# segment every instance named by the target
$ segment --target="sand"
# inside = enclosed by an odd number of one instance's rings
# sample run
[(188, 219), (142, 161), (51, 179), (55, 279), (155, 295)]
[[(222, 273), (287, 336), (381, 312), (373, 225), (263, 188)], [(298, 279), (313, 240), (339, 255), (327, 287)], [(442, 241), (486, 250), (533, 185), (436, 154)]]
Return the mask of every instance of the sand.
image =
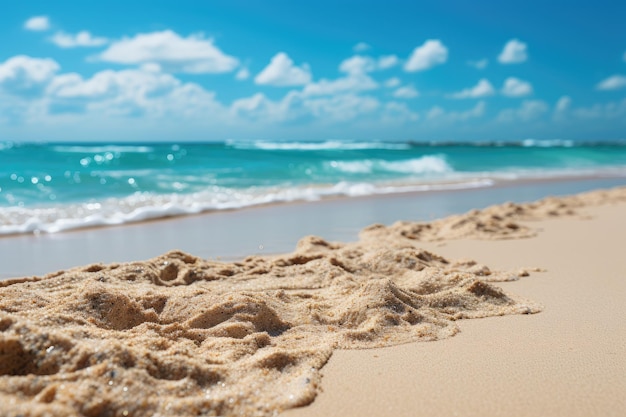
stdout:
[[(428, 223), (400, 222), (387, 227), (378, 224), (364, 230), (356, 243), (332, 243), (312, 236), (302, 239), (292, 254), (269, 257), (252, 256), (235, 263), (208, 261), (177, 251), (143, 262), (86, 266), (42, 277), (3, 281), (0, 290), (0, 401), (4, 415), (270, 415), (294, 407), (312, 404), (286, 413), (320, 415), (552, 415), (622, 415), (625, 408), (618, 395), (626, 386), (624, 331), (615, 308), (624, 310), (623, 262), (621, 274), (609, 267), (619, 261), (612, 239), (624, 239), (625, 188), (523, 205), (507, 204)], [(567, 347), (580, 350), (583, 355), (568, 357)], [(604, 274), (590, 285), (589, 272)], [(611, 214), (611, 224), (594, 227)], [(462, 320), (507, 315), (499, 319)], [(603, 253), (605, 263), (594, 261)]]

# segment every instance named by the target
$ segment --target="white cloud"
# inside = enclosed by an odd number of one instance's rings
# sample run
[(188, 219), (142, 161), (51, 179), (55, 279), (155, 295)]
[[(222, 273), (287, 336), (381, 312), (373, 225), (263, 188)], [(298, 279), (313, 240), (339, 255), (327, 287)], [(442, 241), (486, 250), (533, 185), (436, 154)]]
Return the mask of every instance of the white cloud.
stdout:
[(235, 78), (238, 80), (245, 80), (249, 78), (250, 77), (250, 73), (248, 69), (248, 68), (243, 67), (236, 73)]
[(273, 57), (270, 62), (255, 78), (255, 83), (260, 85), (289, 86), (303, 85), (310, 82), (312, 77), (309, 66), (305, 63), (301, 67), (295, 66), (293, 62), (286, 53), (280, 52)]
[(304, 87), (303, 94), (307, 96), (322, 95), (333, 95), (350, 92), (350, 93), (375, 89), (379, 86), (373, 79), (366, 74), (360, 73), (354, 73), (347, 76), (333, 80), (322, 79), (315, 83), (310, 83)]
[(485, 69), (488, 65), (488, 59), (484, 58), (486, 59), (483, 59), (475, 61), (469, 61), (466, 63), (470, 66), (480, 70)]
[(373, 58), (366, 56), (356, 55), (347, 59), (346, 59), (340, 63), (339, 70), (346, 73), (351, 74), (362, 74), (367, 72), (371, 72), (377, 69), (376, 63)]
[(415, 121), (419, 119), (419, 115), (409, 109), (406, 103), (404, 102), (391, 101), (386, 103), (383, 108), (382, 117), (383, 122), (390, 122), (394, 123), (410, 121)]
[(532, 94), (533, 90), (532, 86), (529, 82), (521, 80), (514, 77), (510, 77), (505, 80), (501, 91), (503, 95), (510, 97), (519, 97), (526, 96)]
[(478, 82), (476, 86), (469, 88), (463, 89), (462, 91), (449, 95), (449, 97), (458, 99), (471, 98), (479, 98), (484, 97), (491, 96), (495, 94), (495, 90), (491, 83), (486, 79), (483, 78)]
[(220, 73), (232, 71), (239, 65), (239, 61), (234, 57), (225, 54), (213, 44), (213, 40), (204, 38), (201, 34), (191, 35), (185, 38), (170, 30), (165, 31), (139, 34), (131, 38), (127, 38), (114, 42), (103, 52), (99, 56), (99, 60), (123, 64), (139, 64), (149, 62), (159, 63), (165, 70), (178, 72), (193, 73)]
[(435, 106), (428, 111), (426, 115), (428, 120), (439, 122), (452, 122), (465, 121), (482, 117), (485, 113), (486, 108), (486, 104), (484, 101), (480, 101), (472, 108), (465, 111), (447, 111), (439, 106)]
[(372, 97), (362, 96), (351, 94), (346, 94), (337, 96), (308, 99), (303, 102), (303, 107), (307, 109), (313, 116), (325, 121), (347, 121), (376, 111), (380, 105), (379, 101)]
[(521, 63), (527, 60), (527, 44), (516, 39), (512, 39), (507, 42), (504, 47), (502, 51), (498, 57), (498, 61), (503, 64), (512, 64)]
[(353, 51), (356, 52), (362, 52), (371, 49), (371, 46), (368, 44), (364, 42), (359, 42), (353, 47)]
[(116, 116), (132, 116), (136, 115), (161, 116), (174, 113), (184, 117), (201, 114), (209, 110), (215, 112), (221, 107), (214, 99), (214, 94), (193, 83), (184, 83), (171, 75), (159, 72), (156, 67), (147, 66), (140, 69), (131, 69), (118, 71), (108, 70), (101, 71), (86, 79), (75, 73), (61, 74), (53, 79), (46, 90), (46, 94), (51, 100), (52, 109), (57, 105), (70, 105), (74, 108)]
[(560, 97), (556, 104), (555, 109), (555, 111), (559, 113), (563, 113), (570, 109), (572, 102), (572, 101), (571, 97), (567, 96), (564, 96)]
[(356, 55), (346, 59), (340, 63), (339, 70), (349, 74), (357, 74), (388, 69), (398, 64), (399, 60), (397, 56), (393, 55), (380, 56), (377, 60), (369, 56)]
[(626, 99), (624, 99), (620, 102), (612, 102), (600, 104), (596, 104), (590, 107), (572, 109), (572, 113), (578, 118), (583, 119), (617, 119), (623, 122), (626, 120)]
[(439, 40), (427, 40), (422, 46), (416, 47), (407, 61), (404, 66), (405, 71), (412, 72), (426, 70), (446, 62), (448, 57), (448, 48)]
[(58, 32), (49, 39), (57, 46), (63, 48), (88, 47), (95, 47), (104, 45), (109, 42), (107, 38), (101, 37), (93, 37), (89, 31), (81, 31), (73, 35), (62, 32)]
[(25, 55), (19, 55), (8, 59), (4, 63), (0, 63), (0, 89), (13, 93), (23, 93), (40, 88), (52, 79), (54, 75), (60, 68), (59, 64), (54, 60), (47, 58), (43, 59), (30, 57)]
[(28, 30), (35, 31), (45, 31), (49, 29), (50, 25), (49, 18), (46, 16), (35, 16), (28, 19), (24, 24), (24, 28)]
[(549, 106), (544, 101), (538, 100), (524, 100), (518, 109), (505, 109), (500, 112), (497, 118), (498, 121), (506, 122), (519, 121), (517, 120), (528, 121), (533, 120), (538, 118), (549, 111)]
[(393, 88), (398, 86), (401, 84), (401, 80), (400, 79), (396, 77), (392, 77), (384, 82), (384, 86), (389, 88)]
[(378, 59), (378, 64), (377, 62), (378, 69), (382, 70), (386, 69), (391, 68), (399, 64), (400, 60), (399, 59), (396, 55), (386, 55), (384, 56), (380, 56)]
[(372, 97), (360, 96), (352, 93), (340, 94), (328, 97), (311, 97), (295, 91), (290, 91), (283, 99), (276, 101), (269, 100), (263, 93), (258, 93), (253, 96), (236, 100), (231, 106), (231, 112), (235, 117), (254, 120), (258, 122), (268, 123), (314, 117), (325, 123), (342, 122), (358, 118), (364, 115), (369, 115), (379, 109), (380, 105), (379, 101)]
[(414, 98), (418, 96), (419, 96), (419, 92), (411, 85), (407, 85), (409, 86), (403, 86), (399, 88), (394, 91), (393, 96), (397, 98), (408, 99)]
[(626, 76), (620, 75), (614, 75), (609, 77), (597, 84), (596, 89), (608, 91), (609, 90), (615, 90), (620, 89), (626, 87)]

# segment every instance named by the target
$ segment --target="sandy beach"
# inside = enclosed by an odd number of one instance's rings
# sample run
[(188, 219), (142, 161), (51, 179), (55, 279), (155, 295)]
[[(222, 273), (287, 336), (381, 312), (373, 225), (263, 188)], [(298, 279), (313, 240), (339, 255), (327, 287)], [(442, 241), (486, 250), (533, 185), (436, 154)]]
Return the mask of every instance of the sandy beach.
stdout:
[[(283, 415), (420, 415), (543, 416), (623, 415), (626, 411), (626, 332), (621, 324), (626, 298), (626, 262), (622, 253), (626, 243), (626, 191), (620, 189), (525, 204), (506, 204), (430, 222), (399, 222), (367, 227), (349, 244), (313, 237), (301, 239), (295, 251), (282, 255), (254, 255), (235, 262), (200, 259), (197, 253), (170, 252), (147, 261), (100, 258), (100, 262), (36, 278), (4, 281), (0, 292), (0, 398), (7, 415), (197, 415), (268, 415), (285, 410)], [(104, 230), (74, 234), (75, 239), (105, 234)], [(256, 238), (248, 243), (259, 252), (260, 244)], [(2, 272), (14, 278), (15, 265)], [(3, 239), (7, 246), (24, 238), (17, 238)]]
[(626, 260), (622, 252), (626, 246), (626, 203), (584, 208), (584, 214), (532, 222), (531, 227), (539, 232), (533, 238), (500, 241), (470, 240), (447, 241), (442, 244), (425, 243), (424, 247), (451, 258), (468, 257), (500, 269), (510, 269), (522, 266), (537, 266), (547, 270), (515, 282), (498, 284), (503, 288), (542, 304), (544, 310), (538, 315), (497, 317), (459, 322), (461, 333), (451, 338), (431, 343), (413, 343), (385, 349), (337, 351), (323, 369), (323, 391), (311, 406), (286, 412), (288, 416), (340, 415), (345, 416), (453, 416), (589, 416), (593, 415), (620, 416), (626, 412), (626, 329), (623, 325), (626, 296)]

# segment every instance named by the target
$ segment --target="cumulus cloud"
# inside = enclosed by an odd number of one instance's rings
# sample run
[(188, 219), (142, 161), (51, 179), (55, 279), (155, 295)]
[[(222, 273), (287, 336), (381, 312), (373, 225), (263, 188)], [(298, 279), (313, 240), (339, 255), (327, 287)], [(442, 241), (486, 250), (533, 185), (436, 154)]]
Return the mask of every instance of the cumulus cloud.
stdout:
[(589, 107), (577, 108), (572, 110), (572, 112), (577, 118), (584, 119), (616, 119), (622, 121), (623, 124), (626, 119), (626, 98), (618, 102), (611, 102), (599, 104), (595, 104)]
[(398, 86), (401, 84), (401, 80), (400, 79), (396, 77), (392, 77), (384, 82), (384, 86), (389, 88), (393, 88)]
[(50, 22), (48, 16), (35, 16), (28, 19), (24, 24), (24, 29), (32, 31), (47, 31), (50, 27)]
[(626, 76), (620, 75), (614, 75), (607, 78), (597, 84), (596, 89), (601, 90), (607, 91), (612, 90), (617, 90), (626, 87)]
[(351, 120), (371, 113), (377, 110), (381, 103), (373, 97), (361, 96), (353, 94), (346, 94), (330, 97), (323, 97), (311, 99), (307, 99), (302, 103), (304, 108), (308, 110), (312, 116), (325, 121), (330, 121), (341, 122)]
[(322, 79), (315, 83), (310, 83), (304, 87), (303, 94), (307, 96), (322, 95), (333, 95), (350, 92), (353, 93), (363, 91), (376, 89), (378, 85), (373, 79), (366, 74), (362, 73), (352, 73), (347, 76), (332, 80)]
[(532, 94), (533, 90), (532, 86), (529, 82), (521, 80), (517, 78), (513, 77), (508, 77), (505, 81), (501, 91), (503, 95), (510, 97), (519, 97), (526, 96)]
[(388, 69), (391, 68), (399, 63), (398, 56), (392, 55), (380, 56), (377, 60), (369, 56), (356, 55), (346, 59), (340, 63), (339, 70), (344, 73), (353, 74), (370, 72)]
[(391, 68), (399, 64), (400, 60), (399, 59), (396, 55), (387, 55), (383, 56), (379, 56), (377, 66), (380, 70)]
[(496, 120), (503, 122), (522, 121), (529, 121), (537, 119), (549, 111), (549, 106), (544, 101), (538, 100), (524, 100), (519, 108), (509, 109), (505, 109), (500, 112)]
[(488, 59), (484, 58), (486, 59), (483, 59), (475, 61), (468, 61), (467, 64), (472, 67), (480, 70), (485, 69), (488, 65)]
[(312, 78), (309, 66), (306, 63), (299, 67), (294, 65), (294, 63), (285, 52), (280, 52), (273, 57), (270, 62), (255, 78), (255, 83), (261, 85), (284, 86), (293, 86), (308, 84)]
[(24, 55), (19, 55), (8, 59), (4, 63), (0, 63), (0, 89), (15, 94), (25, 93), (40, 89), (52, 79), (54, 75), (60, 68), (59, 64), (54, 60), (47, 58), (43, 59), (39, 58), (34, 58)]
[(515, 64), (525, 62), (527, 59), (527, 44), (516, 39), (512, 39), (507, 42), (504, 47), (502, 51), (498, 57), (498, 61), (503, 64)]
[(406, 103), (404, 102), (391, 101), (384, 104), (382, 111), (382, 122), (400, 123), (409, 121), (415, 121), (419, 119), (419, 115), (416, 113), (410, 110)]
[(317, 96), (309, 96), (296, 91), (291, 91), (281, 100), (273, 101), (267, 98), (264, 94), (258, 93), (253, 96), (236, 100), (231, 106), (231, 112), (236, 117), (255, 120), (261, 122), (280, 122), (288, 120), (315, 118), (326, 123), (344, 122), (358, 118), (365, 115), (369, 115), (380, 108), (380, 103), (376, 98), (349, 93), (323, 97)]
[(249, 68), (242, 67), (244, 68), (240, 68), (236, 74), (235, 77), (237, 80), (245, 80), (249, 78), (250, 77), (250, 73), (248, 69)]
[(409, 86), (404, 86), (400, 87), (394, 91), (393, 96), (397, 98), (408, 99), (414, 98), (418, 96), (419, 96), (419, 92), (411, 85), (407, 85)]
[(177, 72), (192, 73), (221, 73), (233, 71), (239, 65), (239, 61), (234, 57), (227, 55), (214, 45), (213, 40), (205, 38), (200, 34), (191, 35), (185, 38), (170, 30), (165, 31), (139, 34), (131, 38), (127, 37), (113, 43), (97, 57), (103, 61), (124, 64), (140, 64), (148, 62), (159, 63), (165, 70)]
[(434, 106), (427, 112), (426, 116), (427, 120), (439, 122), (452, 122), (465, 121), (482, 117), (485, 113), (486, 107), (486, 103), (483, 101), (479, 101), (474, 107), (465, 111), (447, 111), (439, 106)]
[(426, 70), (446, 62), (448, 57), (448, 48), (439, 40), (427, 40), (423, 45), (416, 47), (407, 61), (404, 66), (405, 71), (413, 72)]
[(563, 96), (561, 97), (560, 97), (556, 104), (555, 108), (555, 112), (562, 113), (570, 109), (572, 103), (572, 99), (568, 96)]
[(342, 72), (350, 74), (360, 74), (373, 71), (377, 69), (376, 61), (372, 58), (367, 56), (356, 55), (347, 59), (346, 59), (340, 63), (339, 70)]
[(469, 98), (480, 98), (495, 95), (495, 90), (491, 83), (486, 79), (483, 78), (478, 82), (476, 86), (469, 88), (464, 89), (456, 93), (449, 95), (450, 98), (460, 99)]
[(159, 72), (156, 68), (148, 66), (139, 69), (130, 69), (118, 71), (108, 70), (101, 71), (86, 79), (75, 73), (62, 74), (54, 78), (47, 87), (46, 94), (52, 101), (52, 105), (61, 105), (85, 111), (94, 111), (115, 116), (133, 116), (140, 115), (155, 116), (175, 113), (179, 116), (188, 116), (192, 114), (219, 108), (218, 104), (214, 99), (214, 93), (205, 90), (193, 83), (184, 83), (171, 75)]
[(371, 46), (368, 44), (364, 42), (359, 42), (353, 47), (353, 51), (356, 52), (362, 52), (371, 49)]
[(101, 37), (94, 37), (89, 31), (81, 31), (75, 34), (69, 34), (62, 32), (58, 32), (49, 39), (57, 46), (63, 48), (90, 47), (96, 47), (104, 45), (109, 42), (107, 38)]

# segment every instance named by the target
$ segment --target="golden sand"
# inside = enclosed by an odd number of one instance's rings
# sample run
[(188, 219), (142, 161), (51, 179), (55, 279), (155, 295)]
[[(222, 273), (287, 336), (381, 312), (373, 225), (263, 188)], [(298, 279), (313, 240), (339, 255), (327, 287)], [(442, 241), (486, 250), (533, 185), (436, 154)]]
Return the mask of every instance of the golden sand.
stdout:
[(330, 243), (314, 236), (302, 239), (293, 253), (274, 257), (250, 257), (235, 263), (208, 262), (176, 250), (146, 262), (106, 265), (92, 265), (41, 277), (0, 282), (0, 402), (3, 415), (43, 416), (48, 415), (121, 416), (268, 415), (312, 402), (320, 388), (320, 370), (335, 349), (369, 348), (450, 337), (459, 331), (455, 320), (540, 311), (538, 304), (505, 293), (492, 282), (515, 280), (529, 271), (497, 272), (471, 261), (453, 261), (418, 248), (419, 239), (433, 240), (462, 237), (495, 238), (527, 237), (535, 233), (529, 225), (518, 223), (529, 219), (577, 213), (585, 205), (626, 199), (625, 189), (561, 199), (550, 199), (527, 205), (502, 205), (426, 224), (405, 223), (367, 228), (357, 243)]

